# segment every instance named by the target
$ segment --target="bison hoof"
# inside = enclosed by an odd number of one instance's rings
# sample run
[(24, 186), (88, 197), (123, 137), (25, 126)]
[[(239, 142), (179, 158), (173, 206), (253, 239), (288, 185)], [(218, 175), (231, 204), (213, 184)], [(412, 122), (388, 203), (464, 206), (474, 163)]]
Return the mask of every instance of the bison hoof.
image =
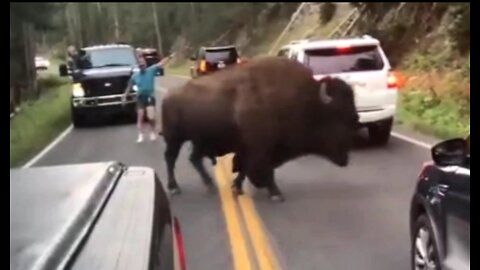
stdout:
[(235, 186), (232, 186), (232, 191), (235, 196), (243, 195), (244, 193), (242, 188), (239, 188)]
[(181, 192), (180, 188), (176, 187), (177, 188), (171, 188), (169, 191), (172, 196), (181, 194)]
[(274, 202), (283, 202), (285, 201), (285, 197), (284, 199), (283, 195), (277, 194), (279, 195), (270, 195), (270, 200)]

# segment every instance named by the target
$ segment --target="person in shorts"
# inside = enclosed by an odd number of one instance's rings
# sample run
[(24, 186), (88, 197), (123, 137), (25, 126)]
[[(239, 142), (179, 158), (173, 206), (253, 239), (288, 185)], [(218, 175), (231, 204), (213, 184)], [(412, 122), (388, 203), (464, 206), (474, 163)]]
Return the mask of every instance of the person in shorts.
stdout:
[(168, 62), (174, 55), (171, 55), (163, 59), (158, 63), (147, 67), (146, 60), (142, 57), (139, 58), (139, 71), (134, 73), (129, 81), (123, 97), (123, 102), (125, 103), (127, 95), (132, 88), (137, 92), (137, 123), (138, 133), (137, 144), (144, 140), (143, 128), (144, 130), (144, 123), (150, 127), (150, 138), (152, 141), (156, 140), (156, 134), (155, 129), (156, 125), (155, 116), (155, 107), (156, 103), (155, 98), (155, 81), (157, 70)]

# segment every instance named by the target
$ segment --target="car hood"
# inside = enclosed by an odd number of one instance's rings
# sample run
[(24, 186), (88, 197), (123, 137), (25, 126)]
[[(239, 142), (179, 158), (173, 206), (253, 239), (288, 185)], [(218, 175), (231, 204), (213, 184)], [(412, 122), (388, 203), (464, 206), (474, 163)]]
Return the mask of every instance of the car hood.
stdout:
[[(114, 269), (118, 258), (109, 256), (109, 250), (121, 249), (122, 260), (131, 260), (139, 263), (132, 269), (143, 269), (141, 265), (147, 265), (150, 258), (149, 250), (153, 233), (153, 214), (156, 209), (155, 199), (158, 189), (155, 182), (154, 171), (148, 168), (127, 167), (117, 162), (98, 163), (56, 166), (10, 170), (10, 213), (10, 269), (62, 269), (66, 264), (81, 269), (89, 269), (94, 268), (91, 264), (102, 261), (103, 269)], [(136, 239), (127, 245), (118, 239)], [(129, 226), (139, 229), (126, 230)], [(138, 250), (147, 252), (138, 255)]]

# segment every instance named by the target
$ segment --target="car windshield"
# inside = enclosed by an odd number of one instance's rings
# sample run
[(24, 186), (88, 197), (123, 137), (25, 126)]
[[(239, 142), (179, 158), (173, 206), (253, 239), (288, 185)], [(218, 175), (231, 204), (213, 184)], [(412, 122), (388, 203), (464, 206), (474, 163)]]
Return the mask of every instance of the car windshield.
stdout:
[(87, 59), (89, 68), (101, 67), (110, 66), (135, 66), (137, 62), (133, 48), (110, 48), (108, 49), (103, 49), (89, 50), (87, 53)]
[(235, 62), (238, 56), (237, 51), (234, 49), (226, 49), (222, 50), (207, 50), (205, 54), (205, 60), (208, 62), (215, 63), (220, 61), (229, 62)]
[(384, 66), (384, 63), (380, 54), (377, 46), (354, 46), (356, 47), (337, 48), (313, 49), (305, 51), (305, 64), (311, 68), (315, 74), (327, 74), (347, 72), (369, 71), (382, 70)]

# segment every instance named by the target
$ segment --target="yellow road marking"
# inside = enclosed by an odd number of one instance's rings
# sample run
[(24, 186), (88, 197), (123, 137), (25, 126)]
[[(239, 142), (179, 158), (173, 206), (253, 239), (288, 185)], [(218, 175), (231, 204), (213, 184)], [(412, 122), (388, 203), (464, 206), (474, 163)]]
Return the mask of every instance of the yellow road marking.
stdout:
[[(268, 240), (262, 223), (251, 196), (246, 194), (238, 197), (238, 200), (247, 228), (252, 244), (253, 244), (258, 264), (261, 270), (276, 270), (280, 269), (279, 264), (273, 252)], [(233, 179), (232, 166), (232, 155), (227, 155), (218, 160), (219, 167), (223, 167), (224, 173), (227, 179), (230, 179), (228, 186), (230, 186)]]
[(247, 228), (254, 246), (257, 257), (261, 270), (278, 270), (280, 269), (277, 261), (271, 248), (260, 220), (258, 213), (250, 196), (244, 196), (239, 196), (239, 202), (245, 219), (247, 224)]
[(240, 219), (237, 212), (234, 198), (230, 188), (229, 181), (226, 176), (222, 167), (218, 165), (215, 168), (216, 179), (222, 203), (222, 208), (224, 213), (228, 231), (234, 265), (234, 270), (252, 270), (252, 265), (248, 253), (245, 239), (240, 226)]

